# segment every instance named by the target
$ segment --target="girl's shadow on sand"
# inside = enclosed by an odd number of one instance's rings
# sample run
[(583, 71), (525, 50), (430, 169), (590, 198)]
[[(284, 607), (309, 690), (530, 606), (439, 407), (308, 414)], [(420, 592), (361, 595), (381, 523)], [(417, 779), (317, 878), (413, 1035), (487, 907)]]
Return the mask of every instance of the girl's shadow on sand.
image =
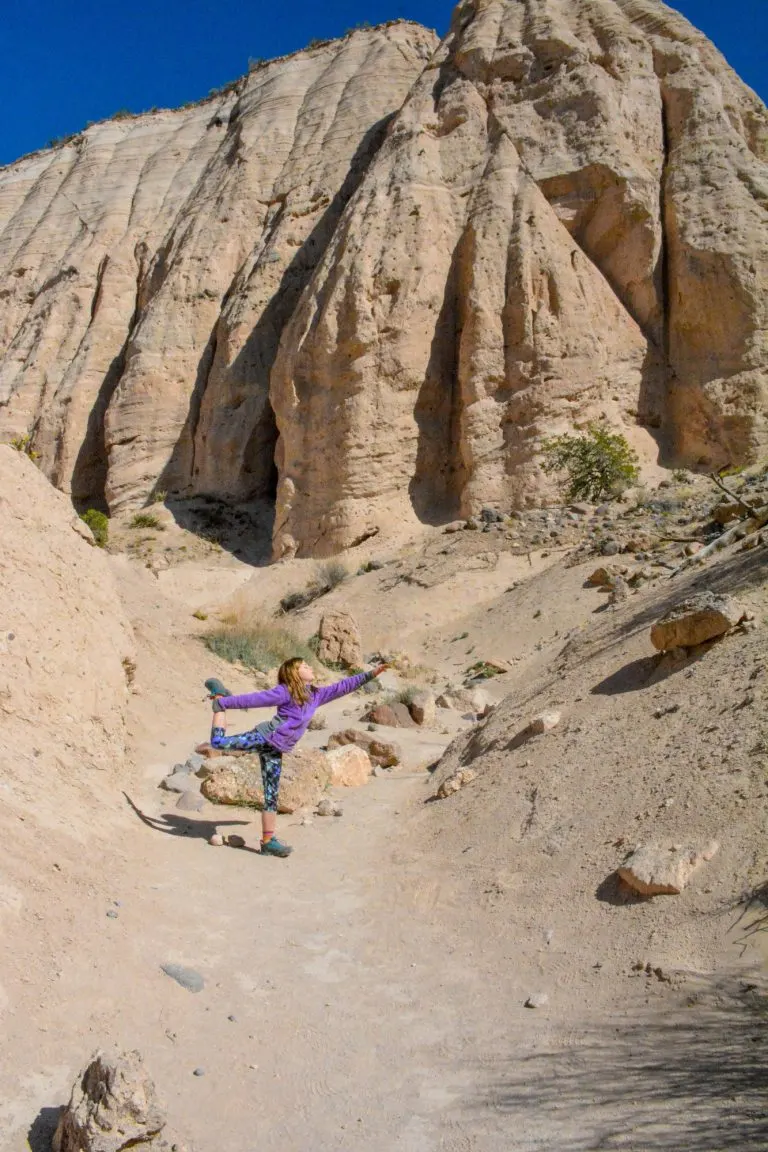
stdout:
[[(127, 793), (123, 792), (126, 801), (137, 817), (148, 827), (156, 831), (175, 836), (184, 836), (208, 840), (223, 827), (242, 826), (249, 826), (251, 822), (246, 820), (199, 820), (181, 816), (173, 813), (164, 813), (157, 817), (148, 816), (139, 809)], [(259, 850), (245, 846), (239, 849), (259, 854)]]

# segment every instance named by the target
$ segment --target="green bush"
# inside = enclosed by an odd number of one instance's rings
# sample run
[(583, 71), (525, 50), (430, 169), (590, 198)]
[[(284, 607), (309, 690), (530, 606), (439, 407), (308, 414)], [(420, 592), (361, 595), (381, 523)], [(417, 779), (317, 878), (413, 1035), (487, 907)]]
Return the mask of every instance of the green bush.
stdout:
[(309, 646), (288, 629), (267, 625), (255, 624), (247, 627), (232, 625), (219, 628), (203, 638), (204, 645), (212, 652), (231, 663), (238, 663), (248, 668), (264, 672), (281, 664), (287, 659), (298, 655), (309, 663), (315, 664), (315, 657)]
[(132, 529), (146, 529), (163, 530), (164, 527), (155, 515), (143, 512), (135, 514), (128, 526)]
[(95, 509), (89, 509), (79, 517), (89, 527), (94, 537), (96, 545), (100, 547), (105, 547), (108, 541), (109, 525), (109, 520), (106, 514)]
[(566, 472), (563, 483), (568, 499), (580, 499), (595, 502), (610, 495), (616, 494), (634, 483), (639, 473), (637, 455), (622, 434), (612, 433), (592, 423), (584, 435), (574, 436), (567, 434), (550, 439), (542, 445), (544, 456), (543, 468), (546, 473)]

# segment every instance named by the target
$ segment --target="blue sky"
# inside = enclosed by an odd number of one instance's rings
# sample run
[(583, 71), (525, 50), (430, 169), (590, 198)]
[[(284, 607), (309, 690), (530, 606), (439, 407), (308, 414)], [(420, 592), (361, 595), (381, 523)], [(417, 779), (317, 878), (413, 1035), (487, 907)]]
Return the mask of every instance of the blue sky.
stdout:
[[(0, 106), (3, 110), (0, 138), (0, 165), (40, 147), (54, 137), (76, 132), (90, 120), (100, 120), (123, 108), (138, 112), (153, 106), (172, 107), (200, 97), (245, 72), (249, 57), (269, 58), (301, 48), (312, 38), (331, 38), (364, 21), (374, 24), (399, 17), (413, 19), (445, 33), (452, 8), (450, 0), (327, 0), (320, 4), (306, 0), (290, 0), (281, 4), (254, 0), (133, 0), (125, 5), (103, 0), (0, 0)], [(712, 38), (742, 77), (768, 101), (768, 0), (675, 0), (675, 6)]]

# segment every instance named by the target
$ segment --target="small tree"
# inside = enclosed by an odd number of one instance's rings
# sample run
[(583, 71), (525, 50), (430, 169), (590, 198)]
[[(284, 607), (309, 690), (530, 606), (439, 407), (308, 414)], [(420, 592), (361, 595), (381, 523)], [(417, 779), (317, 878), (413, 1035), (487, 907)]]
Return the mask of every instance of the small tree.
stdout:
[(576, 436), (566, 434), (545, 441), (543, 445), (544, 461), (543, 466), (545, 473), (566, 472), (563, 482), (568, 498), (595, 501), (620, 491), (634, 483), (639, 473), (637, 455), (622, 434), (610, 432), (592, 423), (584, 435)]

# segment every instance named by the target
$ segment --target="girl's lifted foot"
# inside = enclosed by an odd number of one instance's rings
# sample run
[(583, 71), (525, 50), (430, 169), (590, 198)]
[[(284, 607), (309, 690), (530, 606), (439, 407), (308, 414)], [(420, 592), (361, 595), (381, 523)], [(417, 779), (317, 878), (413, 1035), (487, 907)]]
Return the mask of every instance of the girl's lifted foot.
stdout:
[(278, 857), (287, 857), (292, 853), (293, 848), (283, 843), (273, 836), (268, 840), (262, 842), (261, 847), (261, 853)]
[(222, 683), (221, 681), (216, 678), (210, 678), (203, 683), (210, 696), (229, 696), (231, 694)]

